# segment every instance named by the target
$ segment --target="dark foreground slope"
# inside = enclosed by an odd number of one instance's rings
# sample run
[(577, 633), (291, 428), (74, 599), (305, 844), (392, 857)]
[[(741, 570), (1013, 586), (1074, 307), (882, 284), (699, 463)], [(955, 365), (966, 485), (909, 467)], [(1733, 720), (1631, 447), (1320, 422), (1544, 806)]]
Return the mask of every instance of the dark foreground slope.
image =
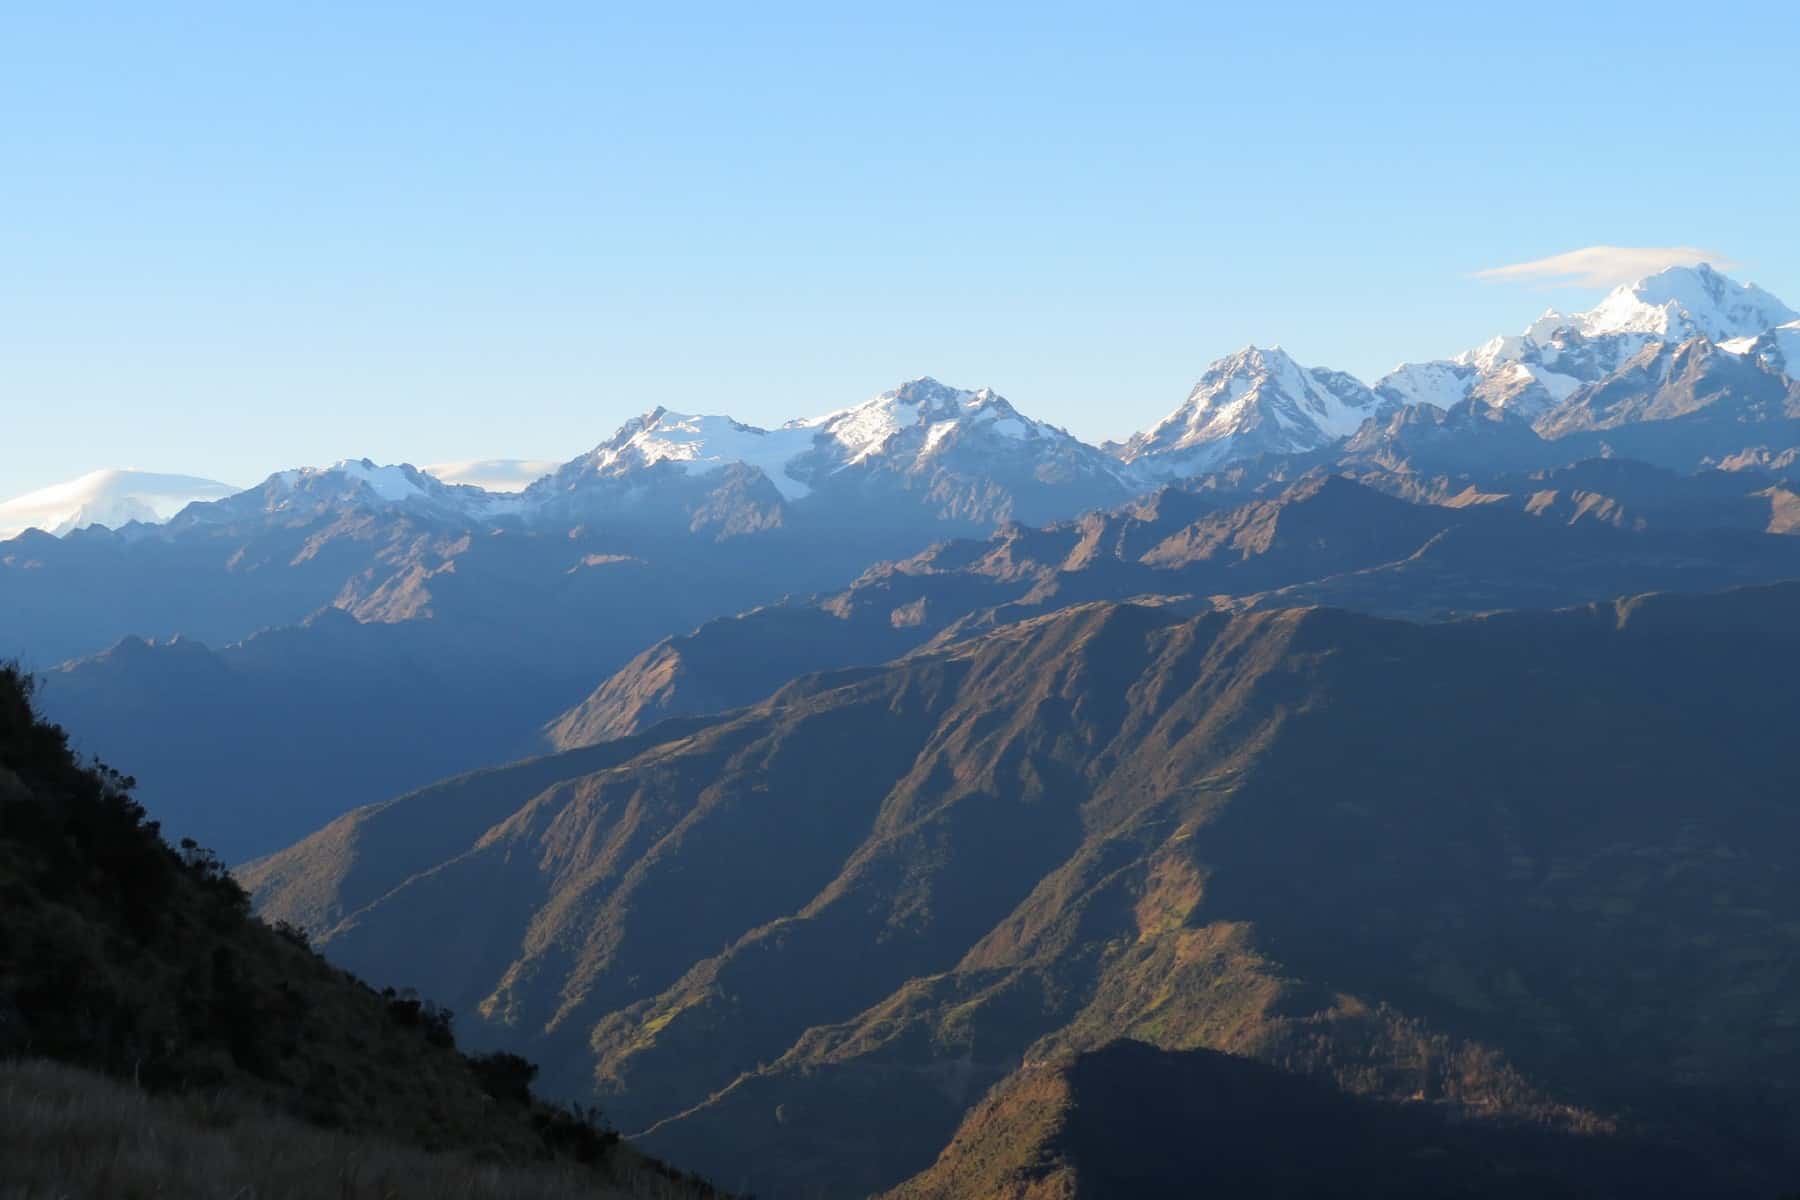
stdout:
[[(343, 964), (417, 981), (554, 1064), (546, 1083), (564, 1096), (597, 1096), (650, 1146), (764, 1193), (852, 1195), (893, 1187), (936, 1161), (988, 1088), (1129, 1038), (1167, 1052), (1222, 1050), (1371, 1102), (1423, 1104), (1430, 1121), (1477, 1121), (1476, 1142), (1525, 1126), (1577, 1140), (1579, 1163), (1612, 1162), (1618, 1145), (1665, 1147), (1671, 1165), (1650, 1182), (1690, 1194), (1760, 1195), (1794, 1174), (1800, 1067), (1800, 762), (1786, 749), (1800, 713), (1794, 586), (1419, 626), (1323, 609), (1184, 616), (1169, 607), (1081, 605), (878, 668), (810, 677), (743, 711), (486, 774), (360, 813), (246, 873), (267, 914), (326, 916), (325, 947)], [(440, 808), (455, 818), (430, 856), (378, 850), (436, 825)], [(1594, 1180), (1566, 1166), (1560, 1140), (1536, 1160), (1553, 1179)], [(1298, 1154), (1319, 1134), (1296, 1121)]]
[(306, 1123), (228, 1092), (157, 1094), (107, 1076), (45, 1059), (0, 1062), (0, 1194), (20, 1200), (109, 1200), (114, 1197), (179, 1197), (184, 1200), (423, 1200), (670, 1200), (706, 1193), (690, 1182), (626, 1150), (614, 1150), (604, 1174), (570, 1158), (523, 1162), (490, 1161), (467, 1154), (438, 1153)]
[[(45, 1194), (125, 1194), (147, 1178), (119, 1150), (118, 1175), (94, 1176), (92, 1169), (106, 1161), (106, 1125), (124, 1102), (94, 1071), (172, 1099), (142, 1115), (200, 1146), (212, 1130), (239, 1122), (302, 1122), (336, 1131), (340, 1158), (320, 1157), (314, 1177), (266, 1181), (257, 1195), (379, 1194), (340, 1174), (347, 1157), (396, 1154), (394, 1147), (451, 1154), (420, 1169), (441, 1181), (471, 1174), (475, 1164), (562, 1164), (562, 1182), (598, 1194), (705, 1194), (706, 1190), (643, 1158), (585, 1116), (532, 1099), (530, 1065), (509, 1055), (472, 1059), (456, 1052), (450, 1014), (408, 994), (378, 993), (314, 954), (295, 931), (271, 928), (250, 915), (247, 897), (211, 855), (188, 842), (173, 851), (130, 796), (130, 780), (75, 761), (62, 731), (34, 716), (27, 683), (15, 670), (0, 670), (0, 1055), (61, 1065), (6, 1068), (7, 1142), (0, 1182), (49, 1189)], [(202, 1096), (203, 1108), (183, 1108), (173, 1098)]]

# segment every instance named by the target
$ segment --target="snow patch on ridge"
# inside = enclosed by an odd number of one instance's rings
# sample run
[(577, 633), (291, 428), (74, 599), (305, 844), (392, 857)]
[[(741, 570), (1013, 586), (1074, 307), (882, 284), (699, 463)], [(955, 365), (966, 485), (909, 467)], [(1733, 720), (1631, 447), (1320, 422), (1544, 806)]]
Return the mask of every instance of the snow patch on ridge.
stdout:
[(425, 493), (405, 467), (397, 466), (377, 466), (368, 460), (346, 460), (333, 464), (327, 471), (339, 473), (365, 484), (383, 500), (398, 503)]
[(794, 427), (766, 431), (722, 416), (699, 416), (675, 413), (659, 408), (626, 425), (613, 439), (595, 450), (589, 458), (593, 468), (608, 475), (664, 462), (679, 463), (689, 474), (701, 474), (739, 463), (761, 470), (787, 500), (798, 499), (810, 493), (811, 487), (788, 474), (787, 467), (812, 446), (812, 433)]
[(1440, 408), (1449, 409), (1467, 398), (1479, 375), (1474, 368), (1454, 361), (1401, 364), (1378, 382), (1376, 390), (1381, 394), (1407, 404), (1428, 403)]

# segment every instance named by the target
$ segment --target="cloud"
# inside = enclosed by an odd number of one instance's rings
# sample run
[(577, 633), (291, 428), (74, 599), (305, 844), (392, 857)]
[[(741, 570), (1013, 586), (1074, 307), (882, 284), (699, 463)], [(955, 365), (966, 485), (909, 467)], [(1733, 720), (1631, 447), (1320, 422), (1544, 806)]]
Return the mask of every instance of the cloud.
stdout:
[(1601, 245), (1587, 247), (1536, 260), (1489, 268), (1473, 272), (1473, 278), (1499, 282), (1535, 282), (1550, 286), (1579, 287), (1609, 287), (1631, 282), (1673, 266), (1691, 266), (1706, 262), (1723, 270), (1739, 265), (1716, 253), (1692, 246), (1652, 247), (1622, 247)]

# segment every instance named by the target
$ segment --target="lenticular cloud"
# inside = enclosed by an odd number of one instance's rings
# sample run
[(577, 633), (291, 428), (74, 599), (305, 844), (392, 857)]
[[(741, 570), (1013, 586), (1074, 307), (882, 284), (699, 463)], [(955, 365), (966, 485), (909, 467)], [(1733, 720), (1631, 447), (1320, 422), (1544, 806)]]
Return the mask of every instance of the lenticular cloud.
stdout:
[(1691, 246), (1651, 247), (1623, 247), (1599, 245), (1587, 247), (1540, 259), (1479, 270), (1473, 273), (1475, 278), (1501, 282), (1537, 282), (1556, 286), (1613, 287), (1675, 266), (1696, 266), (1705, 262), (1726, 270), (1738, 264), (1717, 253)]

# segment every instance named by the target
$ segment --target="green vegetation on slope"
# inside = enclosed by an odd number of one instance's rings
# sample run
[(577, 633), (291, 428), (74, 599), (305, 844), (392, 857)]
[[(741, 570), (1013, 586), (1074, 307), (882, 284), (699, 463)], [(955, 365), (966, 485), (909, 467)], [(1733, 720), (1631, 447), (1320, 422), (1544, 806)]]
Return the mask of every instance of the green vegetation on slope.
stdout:
[[(247, 896), (212, 855), (188, 842), (172, 850), (130, 795), (131, 780), (74, 759), (63, 731), (36, 718), (28, 681), (12, 668), (0, 668), (0, 1022), (0, 1056), (49, 1059), (110, 1074), (153, 1092), (186, 1095), (223, 1093), (250, 1112), (280, 1113), (382, 1145), (452, 1152), (494, 1163), (579, 1162), (598, 1186), (628, 1165), (633, 1173), (652, 1169), (587, 1113), (534, 1100), (528, 1088), (536, 1068), (509, 1054), (468, 1058), (456, 1051), (449, 1012), (405, 993), (377, 992), (323, 960), (292, 927), (271, 928), (250, 915)], [(34, 1154), (7, 1157), (22, 1170)]]

